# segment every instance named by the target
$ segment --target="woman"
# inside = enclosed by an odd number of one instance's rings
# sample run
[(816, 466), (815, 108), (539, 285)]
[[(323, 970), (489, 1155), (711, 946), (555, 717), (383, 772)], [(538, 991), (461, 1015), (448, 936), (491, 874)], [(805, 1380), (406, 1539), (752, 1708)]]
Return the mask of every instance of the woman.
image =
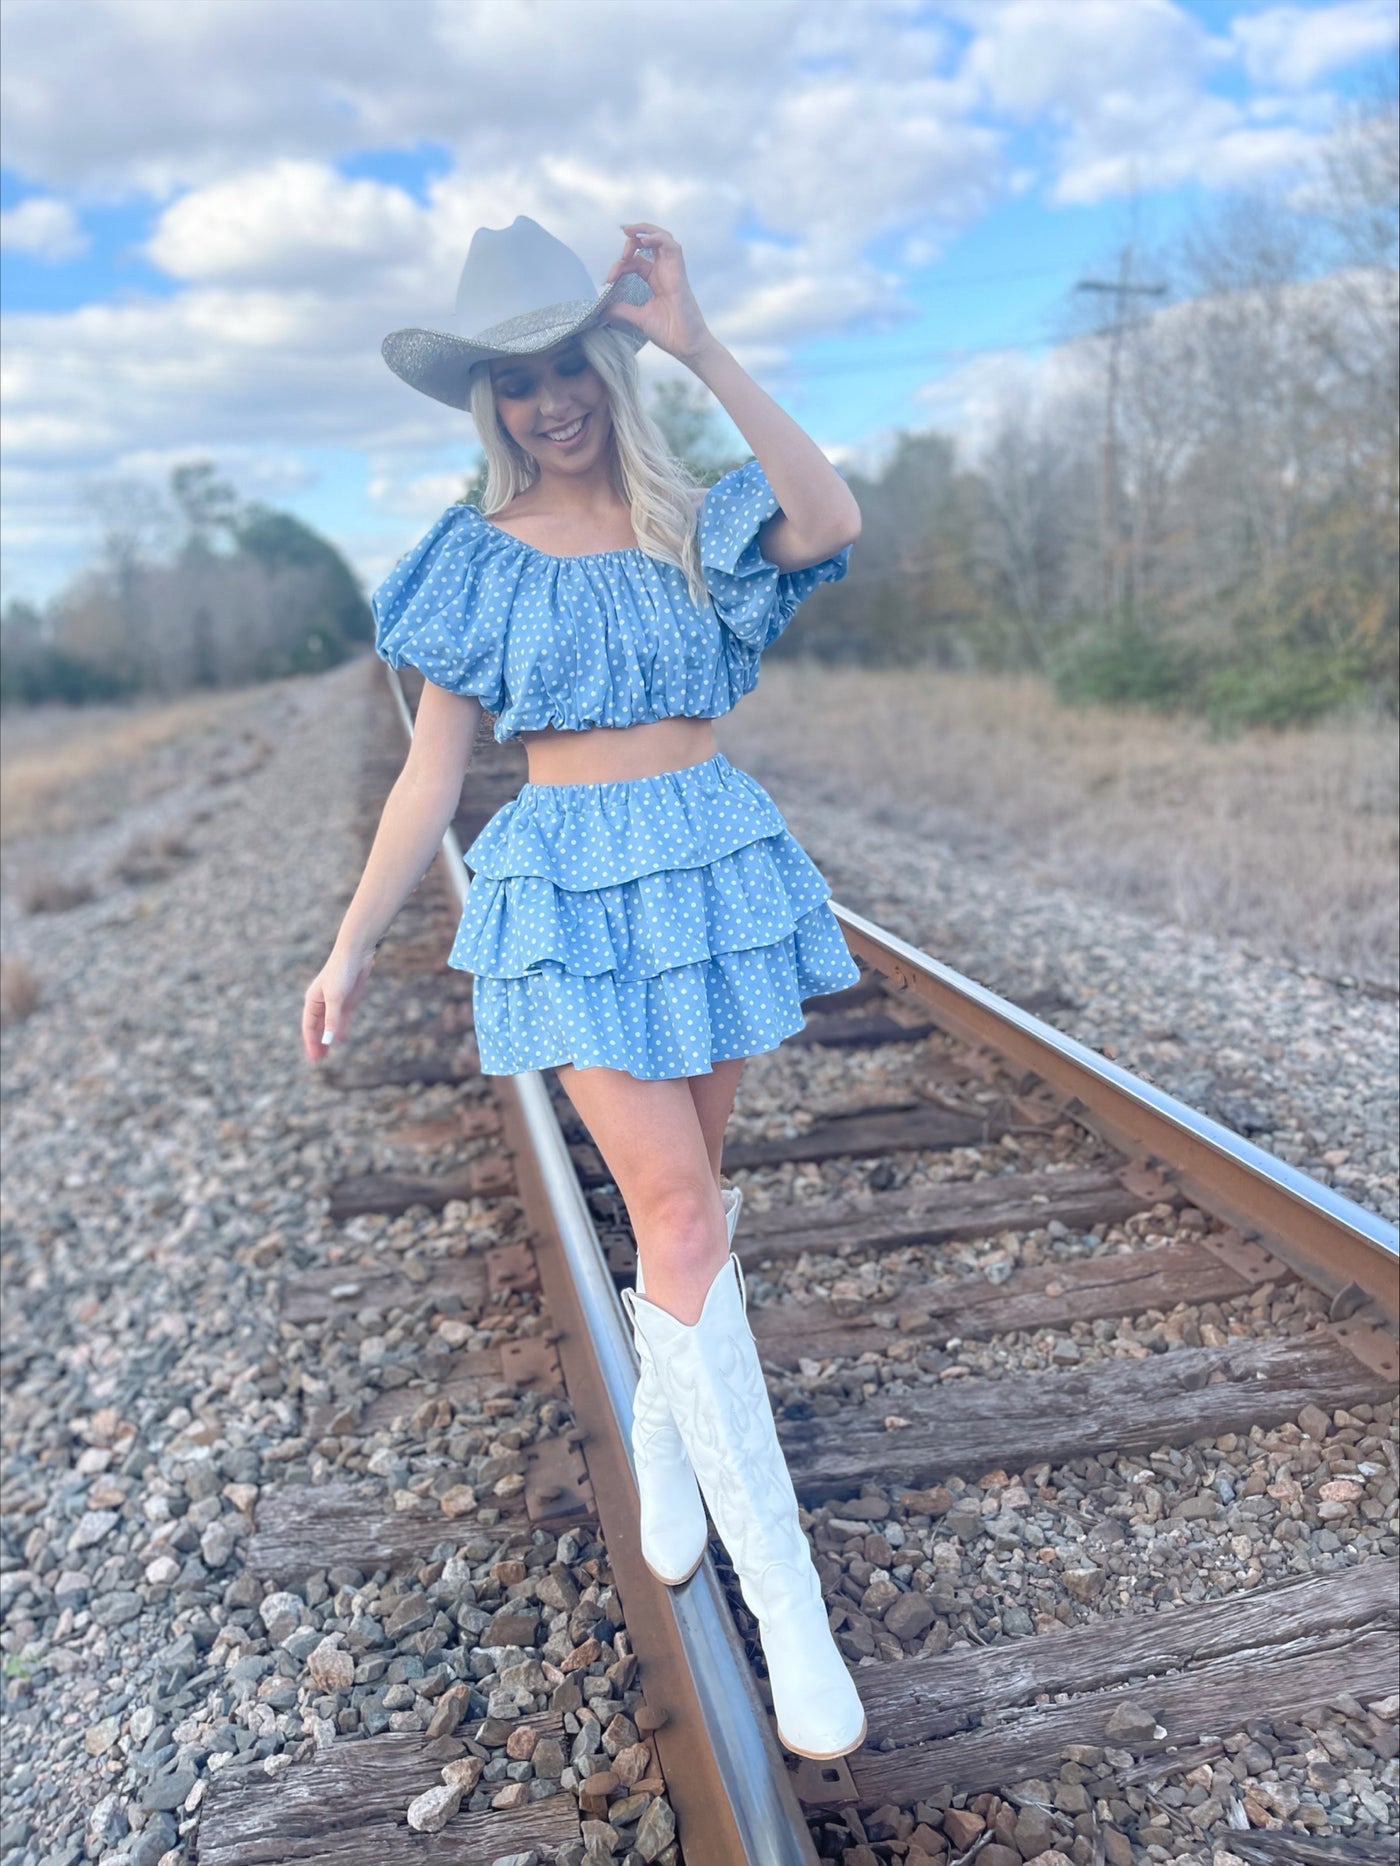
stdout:
[[(711, 723), (757, 683), (760, 657), (813, 587), (842, 577), (861, 522), (853, 495), (810, 438), (753, 381), (705, 325), (674, 237), (650, 223), (633, 223), (601, 293), (571, 251), (523, 215), (508, 229), (475, 234), (448, 329), (412, 328), (385, 339), (385, 360), (416, 389), (472, 414), (488, 465), (482, 506), (452, 505), (374, 593), (377, 652), (426, 675), (411, 745), (328, 963), (306, 993), (303, 1040), (313, 1061), (345, 1036), (383, 934), (428, 866), (455, 811), (482, 707), (495, 716), (494, 737), (525, 742), (530, 779), (464, 853), (474, 877), (448, 964), (473, 973), (474, 1025), (484, 1074), (554, 1068), (623, 1194), (639, 1251), (635, 1290), (623, 1290), (641, 1366), (632, 1427), (643, 1556), (660, 1579), (678, 1586), (698, 1567), (708, 1541), (702, 1493), (760, 1628), (781, 1739), (796, 1753), (825, 1760), (856, 1748), (866, 1735), (863, 1707), (830, 1629), (747, 1318), (743, 1272), (731, 1246), (742, 1194), (719, 1186), (723, 1136), (744, 1062), (802, 1027), (801, 999), (849, 986), (860, 976), (829, 906), (829, 887), (762, 787), (718, 752)], [(758, 457), (703, 492), (671, 455), (640, 401), (635, 352), (648, 339), (688, 365), (724, 406)]]

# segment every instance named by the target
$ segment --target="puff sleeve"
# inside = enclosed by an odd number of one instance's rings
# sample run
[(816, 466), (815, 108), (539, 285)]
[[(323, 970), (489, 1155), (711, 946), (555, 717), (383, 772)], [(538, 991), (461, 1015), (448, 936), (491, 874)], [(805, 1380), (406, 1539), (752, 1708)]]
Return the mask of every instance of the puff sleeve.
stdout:
[(762, 524), (781, 509), (761, 464), (755, 458), (721, 477), (707, 492), (697, 523), (697, 539), (705, 582), (723, 626), (744, 646), (762, 651), (784, 631), (802, 601), (821, 583), (840, 581), (847, 573), (851, 546), (814, 565), (785, 573), (762, 558), (757, 535)]
[(470, 523), (470, 507), (455, 505), (448, 508), (425, 535), (397, 564), (371, 596), (376, 653), (396, 670), (406, 663), (419, 669), (429, 681), (452, 692), (479, 698), (487, 711), (499, 715), (505, 707), (504, 653), (508, 604), (490, 576), (482, 574), (481, 528)]

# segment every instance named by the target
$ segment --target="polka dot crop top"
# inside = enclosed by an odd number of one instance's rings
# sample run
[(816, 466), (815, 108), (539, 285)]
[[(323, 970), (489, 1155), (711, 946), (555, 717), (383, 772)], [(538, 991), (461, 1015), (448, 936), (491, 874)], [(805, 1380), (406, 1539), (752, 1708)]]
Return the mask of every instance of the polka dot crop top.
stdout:
[(495, 719), (496, 741), (548, 726), (574, 730), (724, 714), (757, 684), (761, 652), (782, 633), (805, 597), (820, 584), (845, 577), (851, 547), (811, 567), (784, 573), (761, 557), (757, 530), (780, 506), (757, 459), (722, 476), (707, 492), (696, 525), (708, 605), (696, 606), (680, 568), (653, 558), (637, 547), (558, 558), (512, 537), (467, 503), (450, 506), (372, 594), (376, 652), (391, 666), (414, 665), (435, 685), (478, 698)]

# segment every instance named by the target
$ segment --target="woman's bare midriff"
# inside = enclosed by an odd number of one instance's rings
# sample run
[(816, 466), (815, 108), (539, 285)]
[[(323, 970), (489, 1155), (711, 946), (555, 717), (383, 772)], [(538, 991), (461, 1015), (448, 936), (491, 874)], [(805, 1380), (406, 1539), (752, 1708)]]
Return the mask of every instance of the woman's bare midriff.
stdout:
[(527, 753), (530, 782), (537, 784), (585, 783), (645, 777), (704, 762), (718, 750), (711, 719), (677, 717), (623, 727), (596, 727), (580, 731), (550, 727), (518, 733)]

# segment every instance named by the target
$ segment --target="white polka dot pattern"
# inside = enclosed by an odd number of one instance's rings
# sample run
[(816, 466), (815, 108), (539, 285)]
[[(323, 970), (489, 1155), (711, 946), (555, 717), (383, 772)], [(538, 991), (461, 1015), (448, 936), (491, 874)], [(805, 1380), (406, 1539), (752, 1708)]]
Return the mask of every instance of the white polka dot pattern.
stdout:
[[(474, 1020), (482, 1073), (511, 1074), (563, 1065), (614, 1067), (646, 1080), (708, 1073), (716, 1062), (769, 1051), (803, 1027), (802, 999), (854, 985), (860, 975), (829, 904), (830, 888), (761, 784), (718, 753), (697, 765), (636, 779), (524, 787), (487, 822), (463, 856), (474, 877), (447, 964), (472, 973)], [(497, 741), (549, 725), (571, 730), (727, 713), (757, 682), (761, 656), (813, 588), (846, 575), (850, 548), (802, 572), (781, 572), (761, 558), (756, 532), (780, 508), (756, 459), (726, 475), (706, 494), (696, 533), (710, 603), (702, 610), (690, 598), (682, 572), (635, 549), (557, 559), (509, 536), (469, 506), (452, 506), (373, 594), (377, 651), (392, 667), (413, 664), (434, 684), (479, 698), (496, 719)]]
[(412, 664), (437, 686), (478, 697), (494, 718), (498, 743), (547, 725), (569, 730), (626, 725), (679, 716), (713, 718), (726, 713), (758, 683), (761, 652), (784, 631), (802, 600), (823, 582), (838, 581), (847, 573), (850, 548), (798, 572), (780, 572), (758, 552), (757, 529), (780, 509), (760, 464), (752, 459), (711, 486), (697, 518), (697, 541), (710, 602), (702, 609), (691, 600), (682, 571), (636, 548), (558, 558), (540, 551), (491, 524), (471, 505), (450, 506), (372, 594), (377, 653), (395, 668)]
[(483, 1074), (508, 1074), (570, 1063), (618, 1068), (644, 1080), (707, 1073), (715, 1061), (763, 1052), (804, 1026), (801, 999), (853, 985), (860, 975), (831, 909), (829, 886), (758, 781), (718, 753), (700, 764), (636, 779), (544, 786), (528, 783), (488, 821), (463, 856), (474, 875), (448, 964), (472, 973), (475, 1029)]

